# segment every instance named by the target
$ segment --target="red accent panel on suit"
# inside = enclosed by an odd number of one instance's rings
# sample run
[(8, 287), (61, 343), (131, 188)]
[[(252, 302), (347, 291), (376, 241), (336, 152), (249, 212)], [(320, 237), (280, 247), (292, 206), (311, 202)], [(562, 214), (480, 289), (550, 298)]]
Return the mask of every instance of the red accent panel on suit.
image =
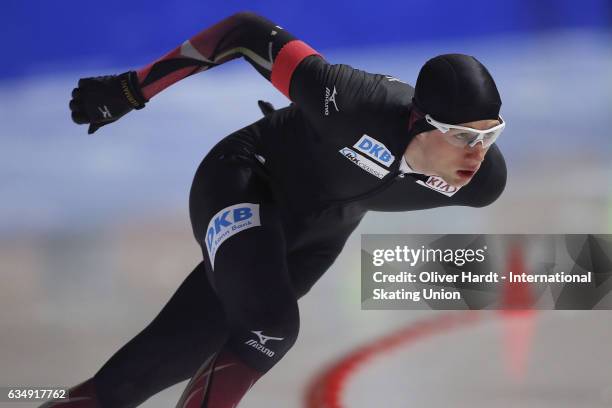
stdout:
[(299, 40), (295, 40), (288, 43), (281, 49), (276, 57), (272, 68), (271, 79), (272, 84), (286, 96), (290, 99), (289, 90), (291, 78), (293, 73), (303, 59), (312, 55), (321, 55), (305, 43)]

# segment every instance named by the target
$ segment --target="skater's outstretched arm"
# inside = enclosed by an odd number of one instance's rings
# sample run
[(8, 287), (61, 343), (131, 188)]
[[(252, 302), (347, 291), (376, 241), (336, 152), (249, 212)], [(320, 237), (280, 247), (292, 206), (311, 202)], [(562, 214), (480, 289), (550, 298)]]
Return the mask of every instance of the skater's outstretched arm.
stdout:
[(274, 62), (281, 49), (290, 42), (292, 48), (299, 47), (301, 54), (318, 54), (303, 42), (297, 40), (289, 33), (281, 27), (261, 16), (248, 12), (240, 12), (229, 17), (197, 34), (158, 60), (137, 71), (139, 84), (145, 98), (150, 98), (179, 80), (195, 73), (203, 71), (239, 57), (243, 57), (266, 79), (271, 80)]
[[(109, 76), (81, 79), (77, 88), (73, 91), (70, 105), (73, 121), (81, 124), (90, 123), (89, 133), (92, 133), (102, 126), (115, 121), (133, 109), (141, 109), (149, 99), (176, 82), (195, 73), (203, 71), (242, 56), (262, 75), (288, 96), (291, 75), (299, 63), (308, 56), (318, 54), (314, 50), (274, 23), (253, 13), (241, 12), (231, 16), (197, 34), (161, 58), (137, 71), (131, 71), (115, 76)], [(282, 50), (281, 64), (276, 64), (277, 57)]]

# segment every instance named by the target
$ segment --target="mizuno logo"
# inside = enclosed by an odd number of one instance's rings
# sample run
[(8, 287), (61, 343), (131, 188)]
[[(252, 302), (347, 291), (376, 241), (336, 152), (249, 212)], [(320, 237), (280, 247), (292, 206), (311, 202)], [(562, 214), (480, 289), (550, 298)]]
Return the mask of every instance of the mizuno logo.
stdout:
[(325, 89), (324, 110), (324, 112), (325, 116), (329, 116), (329, 103), (332, 102), (336, 111), (339, 112), (339, 109), (336, 102), (336, 98), (337, 92), (335, 86), (334, 86), (332, 92), (327, 86)]
[(105, 119), (111, 119), (112, 117), (111, 113), (106, 105), (103, 105), (101, 108), (99, 105), (98, 109), (102, 115), (102, 118)]
[(259, 342), (263, 345), (265, 345), (267, 341), (272, 340), (276, 340), (280, 341), (285, 339), (284, 338), (267, 336), (263, 335), (262, 331), (252, 331), (252, 333), (256, 334), (259, 338)]
[(399, 79), (389, 75), (385, 75), (385, 77), (388, 81), (393, 82), (398, 82), (405, 83), (405, 82)]
[(264, 346), (269, 340), (281, 341), (285, 338), (267, 336), (263, 335), (262, 331), (251, 331), (259, 338), (259, 342), (253, 339), (247, 340), (244, 344), (248, 345), (252, 347), (261, 352), (269, 357), (273, 357), (275, 354), (275, 352)]

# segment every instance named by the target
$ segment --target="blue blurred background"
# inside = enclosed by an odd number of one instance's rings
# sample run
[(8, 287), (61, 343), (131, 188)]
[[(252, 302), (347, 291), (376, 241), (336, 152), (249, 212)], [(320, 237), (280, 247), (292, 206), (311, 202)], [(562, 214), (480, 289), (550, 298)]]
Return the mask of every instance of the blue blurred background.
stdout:
[[(3, 60), (0, 66), (0, 275), (0, 384), (73, 384), (92, 374), (113, 352), (151, 320), (202, 255), (190, 232), (187, 199), (194, 170), (211, 146), (227, 134), (261, 117), (255, 101), (263, 98), (281, 107), (289, 102), (243, 61), (235, 61), (180, 82), (155, 97), (144, 110), (132, 113), (91, 136), (70, 121), (68, 106), (70, 92), (80, 77), (109, 74), (142, 67), (206, 27), (235, 12), (247, 9), (263, 14), (322, 52), (330, 61), (391, 75), (413, 84), (420, 66), (430, 57), (451, 51), (474, 55), (487, 66), (495, 78), (503, 100), (502, 112), (508, 125), (498, 143), (507, 160), (509, 175), (507, 189), (498, 201), (485, 209), (447, 208), (400, 214), (369, 213), (335, 264), (302, 302), (302, 332), (295, 349), (254, 388), (245, 406), (298, 406), (304, 384), (325, 362), (357, 344), (414, 318), (410, 313), (366, 313), (359, 311), (359, 233), (610, 233), (612, 229), (612, 140), (612, 3), (608, 0), (471, 1), (417, 0), (365, 2), (283, 1), (66, 1), (58, 2), (5, 0), (1, 16)], [(171, 406), (182, 386), (176, 387), (148, 402), (148, 407)], [(313, 355), (307, 346), (332, 328), (337, 335)], [(320, 319), (322, 307), (329, 319)]]
[(318, 49), (355, 48), (382, 45), (413, 44), (426, 40), (462, 39), (467, 40), (503, 34), (544, 32), (570, 28), (607, 29), (612, 21), (612, 3), (608, 0), (537, 0), (494, 1), (478, 0), (455, 1), (449, 0), (425, 0), (366, 2), (294, 1), (283, 3), (271, 1), (202, 1), (192, 0), (174, 1), (135, 1), (107, 0), (103, 2), (88, 2), (69, 0), (58, 3), (42, 1), (25, 1), (9, 0), (0, 18), (6, 43), (3, 52), (8, 57), (0, 68), (0, 77), (7, 78), (70, 68), (75, 60), (90, 61), (112, 67), (122, 65), (138, 65), (165, 52), (200, 30), (239, 10), (251, 10), (289, 27), (293, 33)]

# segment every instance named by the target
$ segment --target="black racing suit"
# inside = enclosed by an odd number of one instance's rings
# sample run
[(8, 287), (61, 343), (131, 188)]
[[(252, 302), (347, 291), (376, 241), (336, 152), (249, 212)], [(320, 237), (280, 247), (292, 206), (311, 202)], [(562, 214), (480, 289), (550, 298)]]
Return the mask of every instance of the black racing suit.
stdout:
[[(479, 207), (492, 203), (503, 191), (506, 179), (505, 161), (496, 145), (490, 148), (479, 170), (470, 183), (457, 191), (438, 178), (399, 171), (402, 156), (410, 141), (409, 122), (412, 106), (413, 87), (392, 77), (364, 72), (345, 65), (333, 65), (285, 31), (258, 16), (242, 13), (240, 18), (246, 34), (232, 30), (232, 45), (247, 43), (254, 53), (271, 60), (271, 72), (250, 53), (242, 55), (291, 99), (293, 103), (224, 138), (206, 156), (195, 175), (190, 198), (190, 212), (194, 233), (203, 250), (204, 260), (189, 276), (155, 320), (142, 332), (110, 359), (94, 378), (103, 405), (113, 407), (135, 406), (158, 391), (192, 376), (200, 364), (222, 347), (228, 347), (251, 367), (265, 373), (293, 346), (299, 329), (298, 298), (304, 295), (335, 260), (349, 236), (368, 211), (408, 211), (455, 205)], [(142, 76), (144, 88), (175, 69), (184, 69), (192, 63), (195, 72), (207, 68), (201, 58), (153, 64)], [(266, 341), (255, 332), (281, 340)]]

